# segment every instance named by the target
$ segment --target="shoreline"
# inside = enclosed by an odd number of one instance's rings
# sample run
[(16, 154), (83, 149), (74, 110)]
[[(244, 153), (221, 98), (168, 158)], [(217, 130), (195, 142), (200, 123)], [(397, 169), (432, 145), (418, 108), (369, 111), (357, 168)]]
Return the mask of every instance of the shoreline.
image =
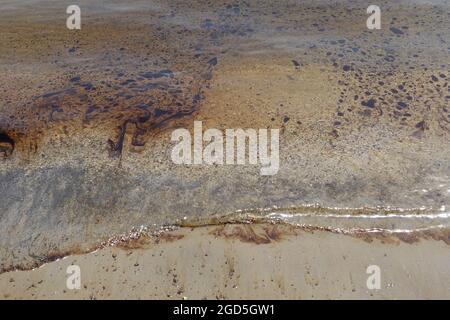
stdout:
[[(279, 225), (231, 225), (190, 228), (182, 228), (169, 232), (162, 239), (136, 243), (129, 243), (127, 247), (107, 247), (88, 254), (71, 256), (49, 263), (31, 271), (16, 271), (0, 274), (0, 291), (5, 299), (239, 299), (415, 299), (449, 299), (450, 293), (446, 284), (450, 279), (448, 247), (441, 241), (425, 240), (409, 244), (401, 241), (368, 240), (317, 230), (308, 232)], [(367, 274), (366, 270), (369, 265), (380, 265), (382, 289), (370, 290), (366, 287)], [(68, 275), (65, 271), (69, 265), (78, 265), (81, 271), (81, 289), (71, 291), (65, 286)], [(433, 265), (433, 273), (428, 272)]]
[(31, 264), (8, 266), (0, 270), (0, 274), (21, 271), (30, 272), (62, 259), (78, 256), (87, 255), (110, 248), (116, 248), (128, 250), (140, 249), (166, 241), (170, 242), (183, 239), (184, 235), (178, 235), (185, 230), (208, 229), (222, 230), (234, 225), (238, 231), (240, 228), (252, 230), (252, 228), (260, 229), (264, 231), (262, 235), (258, 235), (253, 232), (247, 233), (242, 231), (229, 233), (225, 232), (211, 232), (215, 235), (227, 239), (237, 239), (244, 243), (265, 244), (282, 240), (283, 236), (293, 236), (303, 233), (325, 232), (334, 235), (340, 235), (361, 240), (368, 243), (376, 241), (389, 245), (402, 243), (411, 245), (426, 241), (442, 242), (450, 247), (450, 225), (438, 225), (415, 229), (384, 229), (379, 227), (367, 229), (354, 227), (350, 229), (324, 225), (296, 224), (277, 219), (270, 219), (266, 217), (248, 216), (224, 216), (216, 218), (209, 218), (207, 223), (204, 219), (184, 221), (176, 225), (162, 227), (156, 231), (150, 231), (146, 226), (134, 227), (130, 232), (112, 236), (96, 243), (85, 243), (83, 248), (79, 246), (62, 252), (54, 251), (40, 257), (35, 257)]

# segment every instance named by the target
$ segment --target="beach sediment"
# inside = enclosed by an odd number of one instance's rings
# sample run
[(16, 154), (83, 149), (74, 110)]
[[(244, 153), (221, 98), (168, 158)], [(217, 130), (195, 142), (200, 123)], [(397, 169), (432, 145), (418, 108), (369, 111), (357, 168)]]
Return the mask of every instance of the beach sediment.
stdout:
[[(311, 207), (335, 210), (337, 214), (383, 215), (394, 212), (400, 216), (391, 221), (371, 219), (364, 227), (413, 231), (410, 215), (427, 213), (433, 218), (420, 220), (420, 228), (441, 224), (439, 231), (426, 229), (417, 239), (394, 244), (379, 243), (380, 238), (371, 233), (372, 244), (341, 234), (323, 231), (303, 234), (309, 240), (350, 247), (363, 254), (373, 245), (377, 250), (404, 257), (402, 249), (411, 252), (404, 265), (412, 266), (413, 260), (420, 261), (413, 274), (436, 283), (426, 271), (427, 259), (441, 264), (446, 259), (449, 219), (438, 217), (449, 212), (450, 200), (450, 136), (448, 26), (445, 2), (379, 2), (383, 10), (383, 29), (369, 32), (365, 25), (367, 15), (364, 1), (305, 1), (290, 3), (251, 1), (241, 4), (170, 1), (132, 1), (126, 2), (81, 1), (83, 28), (76, 31), (65, 28), (66, 4), (38, 0), (34, 6), (4, 1), (0, 22), (0, 88), (0, 270), (31, 269), (53, 258), (92, 251), (110, 238), (142, 226), (151, 232), (179, 225), (181, 220), (203, 220), (247, 211), (269, 219), (268, 214)], [(171, 161), (171, 132), (179, 127), (193, 131), (194, 121), (203, 121), (203, 128), (280, 129), (280, 169), (275, 176), (260, 176), (259, 166), (177, 165)], [(209, 227), (194, 228), (192, 238), (186, 236), (169, 245), (208, 244)], [(301, 236), (291, 235), (288, 242), (269, 244), (272, 253), (303, 245)], [(22, 275), (40, 274), (76, 258), (71, 257)], [(156, 247), (142, 252), (148, 268), (153, 268)], [(109, 263), (94, 254), (78, 256), (102, 267)], [(320, 242), (304, 253), (311, 263), (319, 254)], [(318, 217), (307, 220), (314, 226), (337, 227)], [(304, 220), (279, 215), (275, 218), (294, 225)], [(247, 243), (234, 242), (233, 253), (249, 249)], [(219, 236), (216, 250), (222, 250), (230, 240)], [(9, 297), (20, 296), (4, 281)], [(435, 296), (424, 289), (417, 296)], [(352, 262), (361, 267), (366, 260)], [(240, 264), (249, 263), (242, 255)], [(300, 291), (289, 291), (292, 298)], [(353, 226), (342, 224), (343, 231)]]

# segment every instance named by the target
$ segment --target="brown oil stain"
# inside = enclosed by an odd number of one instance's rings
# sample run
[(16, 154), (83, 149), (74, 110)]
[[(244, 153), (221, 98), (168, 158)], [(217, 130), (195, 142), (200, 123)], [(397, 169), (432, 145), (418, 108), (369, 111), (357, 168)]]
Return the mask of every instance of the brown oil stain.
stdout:
[(161, 234), (155, 239), (155, 243), (158, 244), (163, 242), (165, 243), (169, 243), (183, 239), (185, 236), (186, 235), (178, 234), (173, 234), (166, 232), (165, 232)]
[(283, 223), (271, 225), (267, 225), (259, 223), (238, 225), (234, 224), (226, 224), (215, 227), (210, 233), (216, 237), (222, 237), (226, 239), (234, 239), (245, 243), (264, 244), (286, 240), (289, 236), (296, 236), (304, 232), (310, 233), (321, 232), (327, 232), (349, 236), (371, 243), (375, 241), (390, 245), (397, 245), (401, 243), (412, 244), (425, 240), (439, 241), (443, 241), (446, 245), (450, 245), (450, 228), (445, 228), (422, 230), (415, 230), (400, 232), (394, 232), (386, 230), (375, 231), (371, 230), (352, 230), (336, 229), (329, 227), (303, 226), (295, 226)]
[(156, 83), (144, 78), (133, 82), (135, 85), (128, 94), (122, 89), (97, 88), (88, 90), (82, 86), (75, 87), (45, 94), (36, 98), (33, 103), (34, 108), (23, 111), (23, 115), (19, 112), (15, 113), (8, 122), (0, 126), (0, 152), (6, 157), (10, 156), (16, 146), (18, 151), (26, 154), (35, 153), (38, 149), (40, 142), (45, 135), (54, 134), (64, 135), (72, 131), (78, 131), (82, 128), (100, 129), (106, 132), (116, 132), (105, 142), (109, 147), (110, 157), (117, 157), (122, 154), (124, 143), (124, 137), (128, 132), (131, 136), (131, 144), (136, 152), (145, 145), (148, 138), (173, 120), (194, 114), (201, 100), (201, 83), (185, 88), (177, 88), (176, 84), (164, 83), (160, 81)]
[(98, 248), (95, 247), (82, 249), (80, 246), (74, 246), (74, 247), (61, 251), (54, 250), (49, 252), (44, 256), (34, 257), (32, 258), (36, 258), (31, 264), (11, 266), (0, 266), (0, 273), (15, 271), (26, 271), (34, 269), (39, 267), (45, 264), (53, 262), (64, 258), (68, 256), (79, 255), (86, 254), (94, 251)]
[[(0, 154), (5, 160), (13, 155), (23, 158), (30, 158), (39, 151), (45, 153), (43, 141), (48, 137), (60, 139), (85, 129), (110, 133), (110, 138), (104, 142), (111, 157), (120, 157), (123, 151), (125, 135), (131, 135), (131, 151), (140, 152), (149, 139), (177, 119), (192, 115), (196, 112), (203, 97), (203, 91), (212, 77), (212, 71), (218, 63), (218, 58), (213, 51), (190, 47), (182, 43), (194, 41), (210, 31), (205, 29), (191, 30), (181, 27), (156, 28), (140, 23), (125, 27), (100, 20), (99, 25), (86, 24), (82, 33), (70, 33), (53, 21), (40, 22), (31, 20), (29, 24), (17, 22), (9, 26), (11, 43), (21, 43), (21, 47), (4, 45), (0, 51), (0, 57), (23, 59), (38, 69), (42, 69), (37, 76), (28, 77), (27, 72), (15, 71), (0, 79), (0, 83), (9, 97), (1, 98), (0, 115)], [(85, 58), (94, 64), (77, 63), (74, 67), (72, 59)], [(139, 40), (131, 38), (129, 33), (140, 34)], [(180, 39), (180, 32), (185, 33), (185, 38)], [(52, 44), (51, 48), (45, 45), (49, 40)], [(46, 35), (41, 30), (47, 30), (51, 36)], [(18, 86), (28, 89), (17, 90)], [(56, 65), (58, 72), (52, 71)], [(14, 143), (11, 149), (10, 138)]]
[(446, 228), (447, 229), (435, 229), (423, 230), (404, 232), (394, 232), (394, 233), (385, 231), (369, 232), (357, 232), (351, 235), (357, 238), (361, 239), (371, 244), (375, 239), (379, 241), (383, 244), (395, 244), (397, 245), (401, 243), (412, 244), (417, 243), (423, 240), (427, 240), (440, 241), (444, 242), (446, 245), (450, 245), (450, 229)]
[(261, 228), (256, 227), (249, 224), (244, 225), (224, 225), (217, 227), (209, 232), (216, 237), (222, 237), (229, 240), (234, 239), (247, 243), (260, 244), (268, 244), (274, 242), (278, 242), (282, 240), (287, 236), (297, 235), (296, 228), (291, 227), (276, 225), (265, 226)]

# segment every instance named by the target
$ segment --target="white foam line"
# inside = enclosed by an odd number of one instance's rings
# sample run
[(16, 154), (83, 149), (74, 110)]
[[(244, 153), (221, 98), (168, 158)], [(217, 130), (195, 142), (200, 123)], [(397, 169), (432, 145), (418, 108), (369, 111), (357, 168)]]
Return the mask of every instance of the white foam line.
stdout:
[(294, 213), (285, 213), (273, 212), (267, 215), (269, 217), (294, 218), (297, 217), (314, 217), (337, 218), (349, 218), (358, 219), (362, 218), (367, 219), (375, 219), (398, 218), (415, 218), (438, 219), (445, 219), (450, 218), (450, 212), (443, 213), (429, 214), (387, 214), (383, 215), (377, 214), (370, 215), (366, 214), (326, 214)]
[(447, 228), (447, 226), (443, 225), (438, 225), (434, 226), (427, 227), (412, 229), (384, 229), (380, 228), (366, 229), (362, 229), (366, 232), (370, 232), (373, 233), (378, 232), (397, 233), (410, 233), (424, 231), (431, 230), (429, 229)]
[[(329, 227), (325, 228), (329, 231), (345, 234), (368, 233), (380, 233), (380, 232), (393, 234), (400, 233), (412, 233), (431, 230), (432, 229), (445, 229), (449, 226), (441, 225), (437, 225), (435, 226), (425, 227), (421, 228), (409, 229), (395, 229), (373, 228), (349, 228), (351, 229), (343, 228), (337, 228)], [(298, 227), (316, 227), (312, 225), (302, 224), (297, 224)]]

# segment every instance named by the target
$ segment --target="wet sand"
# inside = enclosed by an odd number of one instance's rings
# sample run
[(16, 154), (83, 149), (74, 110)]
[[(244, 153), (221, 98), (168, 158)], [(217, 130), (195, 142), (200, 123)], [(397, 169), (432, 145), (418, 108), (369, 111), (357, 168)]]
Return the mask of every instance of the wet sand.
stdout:
[[(408, 263), (418, 262), (415, 278), (439, 282), (424, 270), (428, 260), (438, 264), (448, 257), (448, 208), (450, 204), (450, 119), (448, 79), (449, 62), (448, 5), (444, 1), (379, 3), (383, 10), (383, 29), (375, 31), (366, 30), (366, 4), (362, 1), (309, 1), (290, 3), (251, 1), (241, 4), (170, 1), (127, 1), (127, 5), (117, 1), (82, 1), (82, 30), (73, 32), (65, 28), (65, 4), (46, 1), (22, 3), (0, 1), (4, 8), (0, 15), (0, 88), (0, 254), (0, 267), (3, 271), (34, 268), (55, 257), (88, 252), (115, 235), (126, 234), (133, 228), (144, 227), (150, 234), (170, 225), (207, 225), (216, 218), (238, 217), (239, 223), (251, 217), (276, 218), (297, 225), (326, 226), (328, 230), (361, 228), (365, 231), (425, 230), (414, 240), (384, 247), (387, 254), (404, 256), (399, 248), (410, 253)], [(260, 177), (258, 166), (181, 166), (172, 164), (170, 134), (176, 127), (192, 128), (194, 120), (204, 121), (204, 128), (280, 128), (280, 170), (276, 176)], [(331, 233), (319, 241), (316, 234), (304, 235), (320, 242), (304, 255), (306, 260), (318, 258), (320, 243), (342, 243), (364, 254), (368, 245), (360, 240)], [(338, 223), (318, 214), (323, 213), (341, 216), (390, 216), (382, 219), (366, 219), (362, 224)], [(384, 297), (424, 297), (446, 296), (438, 289), (432, 294), (419, 283), (416, 296), (406, 289)], [(301, 239), (293, 235), (291, 242), (273, 244), (273, 250), (287, 250), (292, 245), (301, 246)], [(81, 256), (94, 266), (110, 264), (94, 255)], [(153, 259), (146, 257), (157, 248), (136, 252), (153, 268)], [(26, 273), (24, 277), (57, 267), (60, 262)], [(197, 237), (177, 241), (178, 245), (207, 241)], [(338, 292), (325, 285), (319, 297)], [(305, 211), (318, 217), (312, 222), (300, 214)], [(424, 261), (421, 249), (434, 257)], [(234, 251), (248, 246), (236, 242)], [(226, 246), (227, 240), (219, 239), (217, 246)], [(399, 275), (402, 269), (397, 265), (392, 272)], [(352, 297), (364, 297), (361, 290)], [(427, 215), (418, 222), (414, 216)], [(294, 268), (287, 260), (284, 268)], [(354, 261), (358, 268), (366, 262)], [(19, 298), (19, 291), (8, 295)]]
[[(133, 241), (126, 241), (115, 247), (108, 247), (87, 255), (72, 256), (45, 265), (35, 270), (10, 272), (0, 275), (1, 298), (12, 299), (237, 299), (450, 299), (449, 285), (450, 279), (448, 245), (437, 241), (427, 241), (409, 244), (387, 237), (382, 240), (364, 241), (358, 238), (321, 231), (312, 232), (285, 226), (263, 225), (227, 225), (177, 230), (158, 238), (143, 238)], [(69, 290), (66, 286), (67, 275), (66, 270), (69, 265), (79, 265), (81, 273), (81, 289)], [(379, 265), (381, 273), (381, 289), (368, 290), (366, 283), (368, 276), (366, 270), (369, 265)]]

